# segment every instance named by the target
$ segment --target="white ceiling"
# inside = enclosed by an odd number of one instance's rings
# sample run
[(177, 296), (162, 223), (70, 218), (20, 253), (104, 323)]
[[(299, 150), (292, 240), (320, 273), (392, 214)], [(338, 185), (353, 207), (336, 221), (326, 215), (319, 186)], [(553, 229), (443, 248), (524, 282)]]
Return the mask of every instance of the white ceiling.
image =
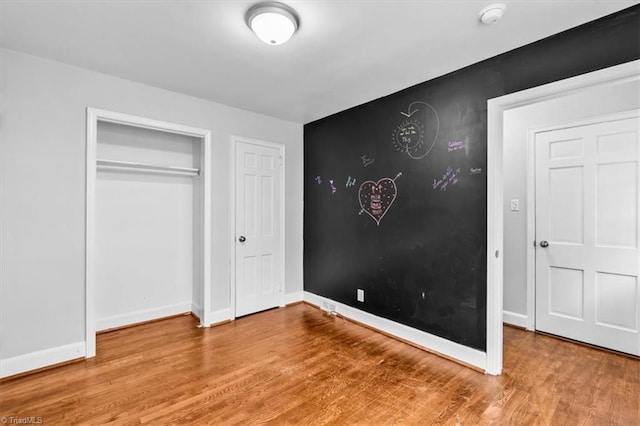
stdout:
[(633, 5), (638, 1), (602, 0), (598, 1), (562, 0), (503, 1), (508, 7), (503, 20), (488, 27), (479, 23), (478, 12), (493, 1), (422, 0), (317, 0), (285, 1), (297, 10), (301, 21), (299, 31), (287, 44), (275, 47), (264, 44), (245, 26), (244, 13), (255, 1), (232, 0), (226, 1), (99, 1), (95, 0), (73, 1), (0, 1), (0, 41), (2, 46), (127, 79), (296, 122), (306, 123), (388, 94)]

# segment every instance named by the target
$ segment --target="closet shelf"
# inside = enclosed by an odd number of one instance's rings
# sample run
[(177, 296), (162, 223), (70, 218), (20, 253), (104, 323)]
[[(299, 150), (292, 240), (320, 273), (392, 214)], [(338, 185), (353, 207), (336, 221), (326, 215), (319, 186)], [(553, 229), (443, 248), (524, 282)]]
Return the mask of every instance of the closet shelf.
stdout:
[(96, 164), (98, 170), (125, 170), (143, 172), (149, 172), (161, 174), (179, 175), (197, 177), (200, 173), (200, 169), (194, 168), (171, 166), (157, 165), (142, 163), (103, 159), (97, 159)]

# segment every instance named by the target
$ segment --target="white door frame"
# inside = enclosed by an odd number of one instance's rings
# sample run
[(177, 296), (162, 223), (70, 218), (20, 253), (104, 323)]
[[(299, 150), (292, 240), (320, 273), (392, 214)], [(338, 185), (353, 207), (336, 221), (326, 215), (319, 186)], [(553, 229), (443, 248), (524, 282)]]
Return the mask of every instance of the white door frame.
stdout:
[(282, 162), (280, 185), (281, 196), (280, 235), (282, 243), (282, 255), (279, 267), (280, 269), (282, 280), (278, 288), (280, 295), (280, 307), (285, 307), (285, 254), (286, 250), (285, 237), (285, 201), (286, 197), (285, 186), (286, 167), (285, 154), (285, 146), (282, 144), (261, 140), (232, 135), (230, 143), (230, 158), (229, 167), (230, 173), (229, 177), (230, 187), (229, 197), (230, 219), (230, 234), (229, 238), (230, 246), (230, 279), (229, 283), (231, 318), (232, 320), (236, 318), (236, 237), (235, 233), (236, 219), (236, 149), (238, 142), (242, 142), (259, 146), (277, 149)]
[(211, 131), (132, 115), (98, 109), (89, 107), (87, 111), (86, 162), (86, 218), (85, 241), (85, 326), (86, 358), (94, 357), (96, 353), (96, 330), (94, 297), (95, 285), (95, 206), (97, 146), (97, 128), (98, 122), (104, 122), (189, 136), (201, 139), (200, 179), (203, 183), (203, 233), (202, 248), (203, 306), (200, 320), (202, 326), (210, 326), (211, 286), (211, 159)]
[[(488, 214), (487, 245), (487, 373), (496, 375), (501, 373), (502, 368), (503, 326), (502, 314), (503, 306), (503, 200), (504, 196), (503, 185), (503, 114), (509, 110), (558, 98), (596, 87), (604, 87), (638, 79), (640, 75), (640, 59), (628, 63), (589, 73), (488, 100), (488, 152), (487, 175), (488, 197), (487, 210)], [(535, 285), (535, 273), (533, 269), (535, 254), (533, 244), (527, 244), (527, 304), (528, 318), (532, 315), (531, 287)], [(527, 170), (528, 205), (527, 209), (528, 233), (528, 241), (533, 241), (535, 233), (535, 222), (532, 226), (531, 196), (534, 183), (531, 178), (531, 170)], [(531, 160), (529, 160), (528, 169), (532, 168)]]

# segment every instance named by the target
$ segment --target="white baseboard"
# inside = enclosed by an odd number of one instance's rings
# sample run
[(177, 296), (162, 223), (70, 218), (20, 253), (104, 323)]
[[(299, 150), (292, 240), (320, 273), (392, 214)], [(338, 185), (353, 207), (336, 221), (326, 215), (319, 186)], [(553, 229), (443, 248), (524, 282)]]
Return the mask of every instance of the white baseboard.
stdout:
[(304, 295), (303, 291), (298, 291), (300, 292), (289, 293), (285, 294), (285, 305), (287, 305), (303, 301), (304, 299)]
[(150, 309), (98, 319), (96, 321), (96, 331), (101, 331), (113, 328), (115, 328), (161, 318), (190, 312), (192, 308), (192, 302), (183, 302), (177, 304), (169, 305)]
[(219, 310), (210, 312), (207, 318), (208, 325), (214, 325), (223, 322), (230, 321), (234, 319), (230, 308), (226, 308)]
[(0, 359), (0, 378), (7, 377), (37, 369), (84, 357), (87, 344), (83, 341), (30, 353), (4, 359)]
[(503, 322), (512, 325), (520, 327), (527, 328), (527, 316), (525, 315), (512, 312), (504, 310), (503, 313)]
[(487, 363), (487, 358), (486, 353), (419, 330), (384, 318), (379, 317), (349, 306), (308, 292), (304, 292), (304, 300), (316, 306), (320, 307), (323, 300), (328, 301), (336, 305), (336, 312), (340, 315), (415, 344), (429, 350), (460, 361), (486, 371)]

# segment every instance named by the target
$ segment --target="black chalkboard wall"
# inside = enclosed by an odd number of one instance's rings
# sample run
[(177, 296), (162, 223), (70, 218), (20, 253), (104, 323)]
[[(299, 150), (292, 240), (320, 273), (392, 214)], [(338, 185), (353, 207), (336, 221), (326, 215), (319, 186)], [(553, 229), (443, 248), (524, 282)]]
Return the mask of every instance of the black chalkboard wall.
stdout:
[[(391, 95), (311, 123), (304, 126), (304, 290), (479, 350), (486, 350), (487, 138), (487, 99), (640, 58), (640, 6), (634, 7)], [(365, 289), (365, 303), (356, 302), (356, 289)]]

